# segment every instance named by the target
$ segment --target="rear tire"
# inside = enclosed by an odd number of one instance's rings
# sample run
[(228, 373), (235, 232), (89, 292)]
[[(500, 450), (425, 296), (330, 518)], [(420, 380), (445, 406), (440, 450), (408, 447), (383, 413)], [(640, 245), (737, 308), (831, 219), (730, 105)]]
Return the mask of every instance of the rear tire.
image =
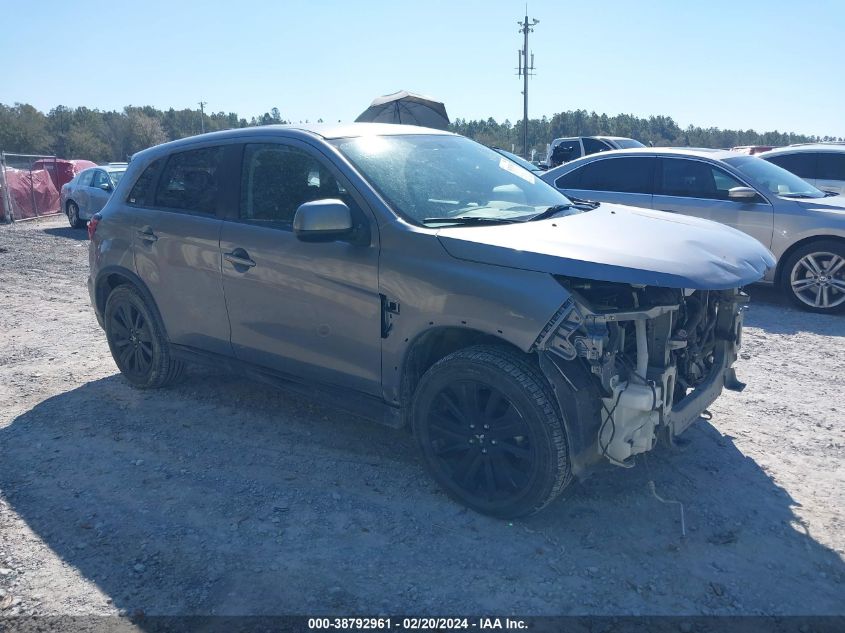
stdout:
[(184, 372), (184, 363), (173, 359), (171, 353), (170, 345), (164, 334), (164, 330), (156, 310), (148, 305), (136, 289), (128, 285), (121, 285), (112, 291), (107, 299), (104, 314), (105, 329), (108, 343), (113, 357), (120, 371), (133, 386), (142, 389), (160, 388), (181, 378)]
[(70, 226), (77, 229), (82, 228), (86, 225), (86, 222), (81, 219), (79, 215), (79, 207), (75, 202), (71, 201), (67, 205), (67, 215)]
[(818, 240), (802, 246), (794, 251), (784, 264), (781, 274), (781, 285), (783, 290), (794, 304), (807, 311), (828, 314), (845, 312), (845, 243), (835, 240)]
[(517, 353), (498, 346), (474, 346), (450, 354), (431, 367), (422, 377), (412, 400), (412, 428), (430, 474), (452, 498), (478, 512), (500, 518), (516, 518), (537, 512), (557, 497), (571, 481), (568, 445), (563, 424), (550, 388), (537, 368)]

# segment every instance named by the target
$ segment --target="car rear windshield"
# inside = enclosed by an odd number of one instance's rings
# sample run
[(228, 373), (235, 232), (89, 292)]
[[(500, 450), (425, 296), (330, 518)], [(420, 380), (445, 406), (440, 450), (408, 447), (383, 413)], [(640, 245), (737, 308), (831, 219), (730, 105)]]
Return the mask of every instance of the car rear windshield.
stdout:
[(725, 159), (726, 163), (738, 170), (760, 188), (775, 195), (793, 198), (821, 198), (826, 197), (824, 193), (792, 173), (767, 161), (755, 156), (738, 156)]
[(564, 195), (511, 160), (484, 146), (463, 137), (447, 135), (389, 135), (339, 139), (334, 143), (400, 216), (421, 225), (442, 224), (443, 218), (513, 221), (527, 220), (551, 207), (561, 207), (560, 215), (578, 212)]

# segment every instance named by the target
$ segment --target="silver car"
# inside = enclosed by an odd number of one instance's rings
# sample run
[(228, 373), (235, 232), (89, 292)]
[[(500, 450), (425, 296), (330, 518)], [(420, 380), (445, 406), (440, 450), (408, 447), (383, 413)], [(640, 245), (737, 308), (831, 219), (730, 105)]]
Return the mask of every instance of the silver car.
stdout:
[(758, 154), (759, 157), (790, 171), (821, 190), (845, 195), (845, 144), (837, 143), (796, 144), (795, 145), (774, 149), (770, 151)]
[(127, 163), (109, 163), (109, 164), (87, 169), (79, 173), (69, 182), (62, 186), (60, 196), (62, 209), (66, 215), (72, 228), (83, 228), (94, 214), (103, 208), (126, 170)]
[(779, 285), (795, 304), (807, 310), (825, 313), (845, 311), (845, 197), (824, 192), (789, 172), (760, 158), (724, 150), (681, 148), (653, 148), (636, 150), (620, 150), (587, 157), (545, 172), (541, 177), (567, 195), (603, 202), (610, 202), (694, 216), (727, 224), (754, 237), (773, 252), (778, 261), (777, 266), (766, 274), (765, 282)]
[(266, 126), (206, 134), (161, 145), (137, 154), (107, 205), (89, 222), (90, 297), (118, 368), (136, 388), (158, 388), (179, 378), (187, 361), (204, 362), (317, 395), (323, 400), (392, 425), (411, 427), (432, 477), (454, 498), (479, 511), (501, 517), (521, 516), (539, 510), (601, 459), (626, 467), (663, 437), (668, 442), (688, 428), (724, 389), (742, 389), (732, 369), (741, 341), (743, 286), (758, 280), (775, 261), (758, 241), (725, 226), (694, 218), (666, 219), (664, 214), (605, 204), (598, 210), (574, 203), (521, 166), (488, 148), (454, 134), (412, 126), (361, 123), (349, 125)]

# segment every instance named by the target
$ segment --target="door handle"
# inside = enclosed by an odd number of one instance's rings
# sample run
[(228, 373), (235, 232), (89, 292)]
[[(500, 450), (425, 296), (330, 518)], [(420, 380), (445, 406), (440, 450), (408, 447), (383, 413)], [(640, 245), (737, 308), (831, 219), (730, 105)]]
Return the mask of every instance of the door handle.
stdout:
[(145, 227), (145, 228), (136, 232), (138, 238), (145, 242), (152, 243), (157, 242), (158, 238), (154, 233), (150, 227)]
[(229, 253), (224, 253), (223, 257), (228, 262), (237, 267), (239, 266), (249, 268), (256, 266), (256, 262), (250, 258), (247, 252), (243, 248), (238, 248)]

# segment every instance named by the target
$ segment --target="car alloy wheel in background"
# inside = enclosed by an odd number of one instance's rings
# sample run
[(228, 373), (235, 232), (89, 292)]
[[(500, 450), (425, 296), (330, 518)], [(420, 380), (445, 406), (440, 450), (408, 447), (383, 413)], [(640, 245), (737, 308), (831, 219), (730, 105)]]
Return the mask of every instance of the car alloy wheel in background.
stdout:
[(837, 312), (845, 309), (845, 247), (832, 242), (819, 242), (800, 249), (791, 256), (784, 273), (784, 285), (793, 301), (802, 308), (817, 312)]

